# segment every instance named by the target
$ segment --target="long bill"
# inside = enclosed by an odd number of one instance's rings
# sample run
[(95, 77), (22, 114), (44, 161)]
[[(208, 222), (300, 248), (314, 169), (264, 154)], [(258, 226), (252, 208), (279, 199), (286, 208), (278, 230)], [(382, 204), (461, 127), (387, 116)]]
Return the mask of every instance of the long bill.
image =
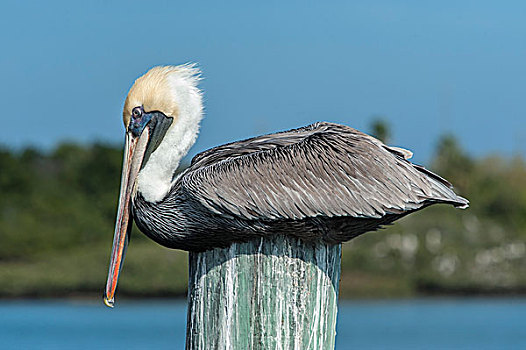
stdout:
[(109, 307), (113, 307), (116, 288), (120, 272), (123, 264), (132, 224), (131, 215), (131, 201), (134, 189), (135, 181), (139, 172), (144, 154), (148, 137), (148, 129), (146, 128), (141, 137), (134, 136), (129, 132), (126, 133), (124, 155), (118, 208), (110, 263), (107, 282), (104, 294), (104, 303)]

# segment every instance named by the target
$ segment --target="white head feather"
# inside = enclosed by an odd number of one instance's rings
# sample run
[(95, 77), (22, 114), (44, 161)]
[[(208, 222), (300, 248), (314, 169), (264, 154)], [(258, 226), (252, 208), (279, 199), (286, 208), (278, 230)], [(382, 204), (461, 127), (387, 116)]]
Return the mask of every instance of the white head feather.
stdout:
[(200, 71), (193, 65), (188, 64), (179, 66), (161, 66), (153, 68), (136, 80), (129, 93), (126, 100), (123, 113), (123, 118), (126, 129), (129, 124), (133, 107), (142, 106), (146, 112), (159, 111), (174, 119), (158, 148), (153, 152), (145, 165), (138, 175), (137, 180), (137, 189), (147, 201), (154, 202), (162, 200), (171, 188), (173, 175), (178, 166), (181, 159), (195, 142), (199, 130), (199, 126), (203, 113), (201, 92), (197, 86), (200, 79)]

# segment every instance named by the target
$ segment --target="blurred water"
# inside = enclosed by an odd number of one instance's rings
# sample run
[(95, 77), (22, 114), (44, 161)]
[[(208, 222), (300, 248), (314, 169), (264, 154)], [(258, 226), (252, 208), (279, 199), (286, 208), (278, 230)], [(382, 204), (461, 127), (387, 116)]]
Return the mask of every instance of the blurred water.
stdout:
[(381, 301), (341, 303), (337, 329), (337, 349), (526, 349), (526, 299), (426, 299), (424, 300)]
[[(442, 349), (446, 348), (471, 349), (526, 349), (526, 299), (428, 299), (414, 300), (341, 302), (338, 322), (337, 349)], [(166, 349), (183, 349), (185, 340), (186, 306), (183, 301), (134, 301), (120, 300), (115, 309), (111, 310), (99, 303), (79, 301), (0, 301), (0, 349), (143, 349), (147, 348)]]

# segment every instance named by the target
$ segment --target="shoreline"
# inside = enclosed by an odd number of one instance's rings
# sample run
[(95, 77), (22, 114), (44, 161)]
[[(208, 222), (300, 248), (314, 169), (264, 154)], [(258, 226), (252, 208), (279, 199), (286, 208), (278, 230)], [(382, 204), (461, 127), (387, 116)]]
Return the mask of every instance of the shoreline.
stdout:
[[(435, 293), (408, 295), (397, 295), (387, 296), (383, 295), (369, 296), (358, 295), (349, 297), (340, 297), (339, 302), (369, 301), (408, 300), (425, 300), (448, 299), (471, 299), (475, 300), (480, 299), (526, 299), (526, 293), (524, 292), (501, 291), (503, 292), (482, 292), (469, 294), (463, 293)], [(73, 294), (55, 295), (38, 295), (4, 296), (0, 296), (0, 302), (9, 301), (86, 301), (98, 302), (103, 303), (102, 296), (96, 296), (90, 293), (71, 293)], [(147, 301), (182, 301), (186, 302), (187, 295), (161, 294), (144, 295), (134, 294), (123, 294), (118, 296), (120, 300)]]

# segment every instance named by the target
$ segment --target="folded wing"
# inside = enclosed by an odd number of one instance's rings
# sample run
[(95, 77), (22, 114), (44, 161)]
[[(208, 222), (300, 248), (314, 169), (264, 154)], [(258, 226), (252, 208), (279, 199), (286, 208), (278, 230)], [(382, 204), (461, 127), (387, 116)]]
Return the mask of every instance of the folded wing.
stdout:
[(437, 175), (422, 167), (407, 161), (408, 153), (386, 146), (378, 140), (349, 127), (328, 123), (317, 123), (307, 127), (224, 145), (196, 156), (182, 180), (182, 188), (188, 196), (197, 201), (213, 213), (232, 216), (247, 220), (303, 219), (309, 217), (323, 216), (327, 217), (348, 216), (359, 218), (380, 218), (388, 214), (402, 214), (433, 203), (446, 203), (461, 207), (467, 207), (468, 201), (454, 193), (449, 183)]

